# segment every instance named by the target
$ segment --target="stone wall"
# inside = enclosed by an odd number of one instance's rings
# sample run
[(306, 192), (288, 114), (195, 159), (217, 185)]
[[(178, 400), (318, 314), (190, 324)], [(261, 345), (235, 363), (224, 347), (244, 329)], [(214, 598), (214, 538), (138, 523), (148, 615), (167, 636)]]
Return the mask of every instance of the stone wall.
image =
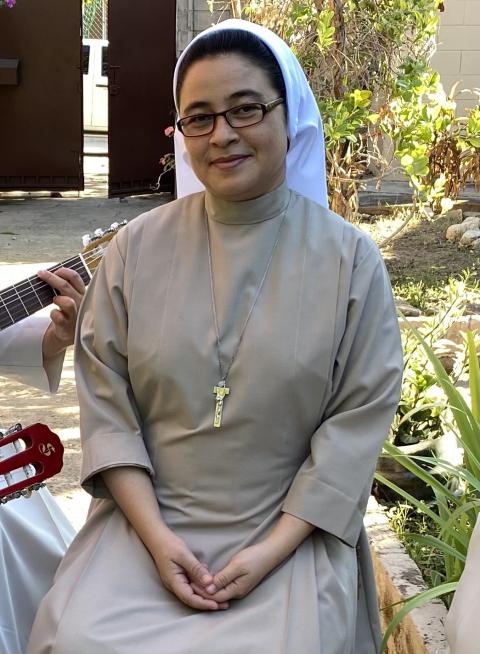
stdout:
[[(399, 602), (422, 592), (426, 587), (419, 570), (389, 526), (387, 517), (384, 511), (372, 497), (370, 500), (365, 520), (374, 567), (380, 611), (383, 631), (400, 607)], [(450, 654), (446, 638), (444, 624), (447, 610), (441, 600), (437, 599), (429, 602), (411, 612), (401, 623), (390, 639), (385, 654)]]
[(194, 36), (206, 28), (222, 19), (228, 18), (228, 12), (224, 11), (216, 10), (212, 13), (208, 8), (207, 0), (177, 0), (177, 54), (181, 53)]
[[(438, 49), (431, 64), (440, 72), (442, 82), (448, 93), (455, 82), (460, 81), (459, 88), (471, 89), (480, 87), (480, 0), (444, 0), (445, 11), (441, 15), (438, 39)], [(458, 111), (462, 115), (466, 107), (473, 107), (476, 103), (475, 96), (470, 92), (465, 92), (458, 98)]]

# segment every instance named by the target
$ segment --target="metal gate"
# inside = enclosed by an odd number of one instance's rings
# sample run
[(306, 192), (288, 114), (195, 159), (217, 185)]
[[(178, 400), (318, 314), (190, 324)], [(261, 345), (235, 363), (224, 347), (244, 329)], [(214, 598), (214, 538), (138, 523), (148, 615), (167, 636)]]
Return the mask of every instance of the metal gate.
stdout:
[(13, 9), (0, 8), (0, 190), (80, 190), (84, 187), (82, 153), (83, 149), (82, 126), (82, 76), (80, 67), (81, 47), (81, 0), (46, 0), (38, 1), (19, 0)]
[[(109, 196), (151, 192), (162, 169), (158, 159), (173, 149), (173, 141), (164, 135), (164, 129), (173, 123), (172, 82), (176, 51), (176, 0), (119, 0), (109, 2), (109, 22), (108, 27), (109, 49)], [(173, 174), (163, 176), (159, 191), (170, 191), (173, 187)]]

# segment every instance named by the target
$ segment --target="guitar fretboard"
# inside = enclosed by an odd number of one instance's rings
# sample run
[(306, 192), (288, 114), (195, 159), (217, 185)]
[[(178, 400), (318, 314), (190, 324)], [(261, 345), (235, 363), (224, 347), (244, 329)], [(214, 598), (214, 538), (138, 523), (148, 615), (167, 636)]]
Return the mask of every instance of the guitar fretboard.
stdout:
[[(0, 292), (0, 331), (20, 321), (52, 303), (53, 298), (59, 293), (35, 275), (28, 278), (1, 291)], [(47, 269), (54, 272), (61, 267), (74, 269), (82, 278), (86, 285), (90, 280), (90, 274), (81, 256), (79, 255)]]

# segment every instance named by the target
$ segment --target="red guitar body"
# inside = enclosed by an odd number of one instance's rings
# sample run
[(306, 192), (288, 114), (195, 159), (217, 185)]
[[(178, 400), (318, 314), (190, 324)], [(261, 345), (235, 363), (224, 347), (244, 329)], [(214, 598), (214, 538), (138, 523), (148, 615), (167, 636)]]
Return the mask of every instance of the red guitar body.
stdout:
[[(28, 473), (24, 479), (0, 489), (0, 501), (4, 502), (7, 498), (18, 497), (24, 489), (33, 490), (39, 487), (44, 480), (49, 478), (60, 472), (63, 464), (63, 446), (58, 436), (45, 425), (40, 423), (36, 423), (30, 426), (0, 438), (0, 475), (6, 476), (16, 470), (23, 468)], [(21, 441), (24, 446), (21, 450), (5, 459), (1, 456), (3, 446)], [(32, 475), (30, 466), (35, 470)]]

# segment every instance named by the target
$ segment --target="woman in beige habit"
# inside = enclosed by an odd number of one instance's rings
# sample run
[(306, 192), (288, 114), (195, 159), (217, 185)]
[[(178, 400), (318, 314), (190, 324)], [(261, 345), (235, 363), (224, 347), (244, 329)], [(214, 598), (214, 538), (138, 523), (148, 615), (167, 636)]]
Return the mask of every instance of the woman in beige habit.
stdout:
[(137, 218), (116, 237), (90, 287), (82, 310), (77, 349), (77, 374), (83, 443), (82, 484), (94, 497), (88, 521), (69, 550), (38, 613), (27, 654), (357, 654), (377, 653), (379, 636), (375, 587), (362, 522), (376, 460), (397, 404), (402, 363), (398, 326), (390, 288), (380, 254), (368, 237), (326, 209), (323, 137), (317, 105), (298, 63), (286, 44), (268, 30), (242, 21), (226, 21), (196, 38), (182, 55), (176, 69), (175, 92), (178, 112), (176, 156), (180, 199)]

